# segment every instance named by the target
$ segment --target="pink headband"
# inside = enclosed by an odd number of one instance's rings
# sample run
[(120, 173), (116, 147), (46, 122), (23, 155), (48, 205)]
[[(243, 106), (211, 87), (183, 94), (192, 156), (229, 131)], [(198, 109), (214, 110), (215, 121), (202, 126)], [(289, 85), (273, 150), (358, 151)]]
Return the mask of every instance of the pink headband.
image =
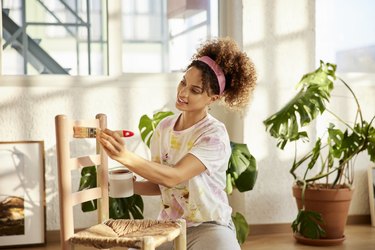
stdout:
[(220, 96), (223, 92), (225, 88), (225, 76), (223, 71), (217, 63), (209, 57), (208, 56), (204, 56), (197, 59), (197, 60), (201, 61), (208, 65), (214, 72), (217, 78), (219, 84), (220, 94)]

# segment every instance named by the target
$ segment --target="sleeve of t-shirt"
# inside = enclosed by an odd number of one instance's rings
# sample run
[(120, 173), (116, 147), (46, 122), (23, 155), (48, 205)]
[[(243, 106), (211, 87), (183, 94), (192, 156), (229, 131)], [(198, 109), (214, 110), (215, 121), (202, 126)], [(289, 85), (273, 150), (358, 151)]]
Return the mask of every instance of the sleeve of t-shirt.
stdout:
[(226, 171), (230, 155), (230, 147), (229, 140), (226, 133), (220, 134), (220, 131), (216, 130), (216, 131), (204, 134), (196, 141), (194, 145), (191, 149), (189, 153), (193, 154), (195, 156), (203, 163), (210, 174), (214, 171)]

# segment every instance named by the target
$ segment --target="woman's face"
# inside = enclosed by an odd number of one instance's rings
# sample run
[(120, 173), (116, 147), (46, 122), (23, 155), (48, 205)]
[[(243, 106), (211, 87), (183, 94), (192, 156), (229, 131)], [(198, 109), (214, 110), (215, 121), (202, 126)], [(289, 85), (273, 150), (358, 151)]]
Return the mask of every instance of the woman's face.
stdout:
[(207, 92), (203, 89), (202, 75), (200, 70), (193, 66), (188, 69), (185, 73), (183, 78), (179, 84), (177, 89), (177, 93), (176, 108), (182, 111), (200, 111), (205, 108), (217, 98), (216, 96), (209, 96)]

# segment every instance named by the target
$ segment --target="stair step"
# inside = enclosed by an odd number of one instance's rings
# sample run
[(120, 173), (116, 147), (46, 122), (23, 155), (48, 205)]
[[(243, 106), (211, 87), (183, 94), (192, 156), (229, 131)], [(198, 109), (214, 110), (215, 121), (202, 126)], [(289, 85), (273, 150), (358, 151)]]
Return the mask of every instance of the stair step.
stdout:
[(38, 38), (33, 38), (34, 43), (35, 42), (39, 45), (41, 43), (42, 39)]
[(8, 8), (3, 8), (2, 11), (4, 14), (9, 15), (10, 11), (10, 9)]
[(11, 46), (12, 48), (17, 49), (22, 49), (22, 46), (20, 44), (16, 43), (12, 43)]

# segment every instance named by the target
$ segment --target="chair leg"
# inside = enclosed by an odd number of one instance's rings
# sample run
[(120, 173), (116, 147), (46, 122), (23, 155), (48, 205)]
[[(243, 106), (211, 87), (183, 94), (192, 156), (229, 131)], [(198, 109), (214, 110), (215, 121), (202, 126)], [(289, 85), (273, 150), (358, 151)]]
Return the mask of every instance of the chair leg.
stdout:
[(74, 250), (75, 246), (74, 248), (74, 244), (73, 244), (68, 241), (63, 242), (59, 243), (61, 244), (61, 250)]
[(183, 219), (179, 219), (178, 221), (181, 226), (180, 234), (177, 238), (176, 237), (174, 241), (175, 249), (178, 250), (186, 250), (187, 243), (186, 234), (186, 221)]

